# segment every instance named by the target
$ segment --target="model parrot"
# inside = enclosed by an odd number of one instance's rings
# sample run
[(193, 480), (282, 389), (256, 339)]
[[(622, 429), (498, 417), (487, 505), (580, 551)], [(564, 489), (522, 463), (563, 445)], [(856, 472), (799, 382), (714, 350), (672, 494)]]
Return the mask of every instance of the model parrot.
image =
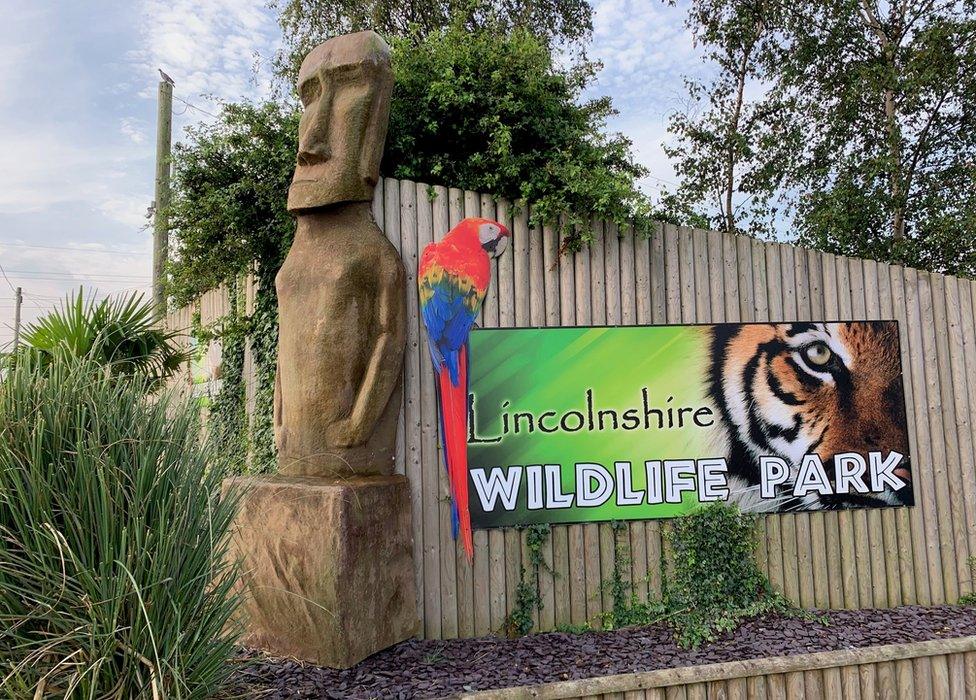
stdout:
[(440, 241), (426, 246), (420, 258), (418, 277), (421, 313), (427, 332), (428, 346), (436, 377), (444, 455), (452, 502), (452, 523), (454, 539), (460, 534), (462, 543), (469, 560), (473, 557), (473, 545), (468, 504), (467, 426), (468, 414), (468, 337), (486, 295), (490, 278), (490, 258), (500, 256), (511, 233), (501, 224), (484, 218), (469, 218), (463, 220)]

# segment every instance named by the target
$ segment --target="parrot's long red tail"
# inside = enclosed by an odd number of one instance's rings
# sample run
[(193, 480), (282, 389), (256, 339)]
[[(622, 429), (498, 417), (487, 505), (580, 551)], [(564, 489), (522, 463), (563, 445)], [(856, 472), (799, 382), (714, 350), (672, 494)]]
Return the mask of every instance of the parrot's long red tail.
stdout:
[(473, 560), (473, 544), (468, 503), (467, 418), (468, 413), (467, 398), (467, 347), (462, 347), (459, 353), (458, 364), (458, 385), (453, 384), (447, 366), (441, 366), (438, 379), (442, 418), (442, 436), (452, 498), (462, 543), (469, 560)]

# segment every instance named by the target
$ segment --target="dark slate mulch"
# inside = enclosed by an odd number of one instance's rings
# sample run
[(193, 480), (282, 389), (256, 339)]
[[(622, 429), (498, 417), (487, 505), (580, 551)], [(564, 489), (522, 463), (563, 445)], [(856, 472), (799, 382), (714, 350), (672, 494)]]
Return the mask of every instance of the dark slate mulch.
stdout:
[(676, 646), (672, 631), (663, 623), (640, 628), (580, 634), (552, 633), (536, 634), (514, 640), (492, 637), (444, 641), (410, 640), (366, 659), (352, 669), (339, 671), (287, 660), (269, 659), (247, 651), (235, 676), (237, 692), (277, 699), (318, 698), (436, 698), (464, 692), (761, 657), (777, 656), (976, 635), (976, 608), (951, 606), (907, 606), (902, 608), (827, 612), (829, 625), (805, 619), (771, 616), (751, 620), (711, 644), (692, 651)]

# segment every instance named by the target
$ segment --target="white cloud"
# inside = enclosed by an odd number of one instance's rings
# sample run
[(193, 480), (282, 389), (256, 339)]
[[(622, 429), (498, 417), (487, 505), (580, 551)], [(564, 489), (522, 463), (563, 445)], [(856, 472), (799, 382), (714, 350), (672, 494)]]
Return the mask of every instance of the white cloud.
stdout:
[(599, 0), (594, 5), (594, 33), (591, 55), (603, 62), (605, 69), (600, 77), (600, 84), (615, 93), (618, 100), (637, 99), (643, 101), (668, 96), (680, 82), (680, 75), (697, 72), (702, 66), (701, 58), (684, 23), (687, 12), (686, 2), (673, 6), (641, 0)]
[(648, 168), (651, 174), (640, 182), (642, 188), (653, 196), (663, 189), (675, 189), (675, 173), (661, 145), (671, 139), (667, 131), (669, 117), (674, 111), (687, 109), (687, 99), (683, 82), (684, 76), (700, 77), (709, 70), (684, 23), (688, 9), (688, 2), (678, 2), (675, 6), (643, 0), (597, 0), (594, 4), (594, 33), (590, 56), (605, 65), (590, 93), (610, 95), (620, 114), (611, 120), (610, 127), (631, 138), (638, 161)]
[(126, 117), (120, 120), (120, 131), (134, 143), (138, 145), (146, 142), (147, 137), (146, 130), (146, 126), (145, 121), (131, 117)]
[[(279, 31), (274, 17), (262, 0), (143, 0), (140, 11), (143, 16), (143, 47), (130, 56), (146, 75), (156, 78), (156, 68), (161, 68), (175, 80), (177, 94), (199, 98), (206, 95), (229, 100), (238, 100), (246, 96), (262, 95), (267, 91), (269, 79), (267, 74), (254, 74), (255, 57), (268, 57), (274, 53), (279, 43)], [(154, 96), (154, 91), (147, 90), (145, 96)]]
[[(133, 178), (135, 163), (147, 158), (145, 150), (105, 146), (87, 147), (79, 144), (60, 130), (41, 127), (30, 131), (0, 130), (0, 214), (42, 214), (61, 203), (84, 202), (117, 222), (139, 228), (144, 222), (144, 213), (149, 204), (152, 183), (144, 171), (139, 178)], [(150, 178), (152, 171), (143, 166)]]

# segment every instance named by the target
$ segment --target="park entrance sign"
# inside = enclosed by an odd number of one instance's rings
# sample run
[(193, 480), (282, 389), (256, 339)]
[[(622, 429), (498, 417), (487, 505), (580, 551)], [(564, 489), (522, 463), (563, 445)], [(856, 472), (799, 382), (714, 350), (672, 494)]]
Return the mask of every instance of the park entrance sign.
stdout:
[(775, 512), (912, 505), (913, 497), (897, 321), (498, 329), (472, 332), (468, 434), (470, 508), (474, 528), (528, 524), (650, 519), (680, 516), (707, 501), (732, 501), (746, 511)]

